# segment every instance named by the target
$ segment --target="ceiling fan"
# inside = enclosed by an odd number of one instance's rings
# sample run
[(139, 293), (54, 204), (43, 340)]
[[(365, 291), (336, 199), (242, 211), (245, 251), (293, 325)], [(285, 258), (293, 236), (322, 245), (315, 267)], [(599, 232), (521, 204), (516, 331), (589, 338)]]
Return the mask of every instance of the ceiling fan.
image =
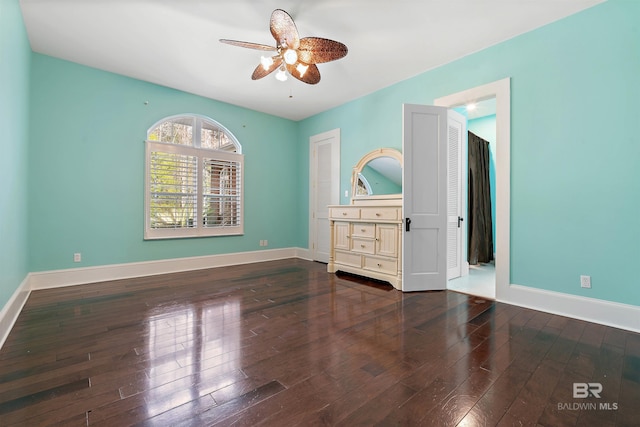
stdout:
[(261, 62), (254, 71), (251, 78), (255, 80), (265, 77), (277, 69), (279, 70), (276, 76), (278, 80), (285, 81), (287, 72), (302, 82), (310, 84), (317, 84), (320, 80), (320, 73), (316, 64), (336, 60), (345, 57), (349, 49), (342, 43), (324, 38), (312, 37), (307, 37), (300, 39), (295, 23), (289, 14), (283, 10), (277, 9), (272, 12), (270, 23), (270, 31), (276, 41), (276, 47), (272, 46), (249, 42), (224, 39), (220, 39), (220, 42), (241, 47), (266, 51), (276, 51), (275, 55), (261, 58)]

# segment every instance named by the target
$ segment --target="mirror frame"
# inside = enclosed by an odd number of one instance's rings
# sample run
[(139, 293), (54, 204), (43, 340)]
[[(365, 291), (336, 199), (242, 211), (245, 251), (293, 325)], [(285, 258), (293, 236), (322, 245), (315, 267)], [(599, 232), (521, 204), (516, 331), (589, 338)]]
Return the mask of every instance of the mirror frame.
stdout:
[(369, 162), (374, 159), (382, 157), (390, 157), (398, 161), (402, 169), (403, 167), (403, 156), (401, 152), (395, 149), (389, 148), (380, 148), (370, 152), (363, 156), (357, 164), (353, 168), (351, 179), (351, 199), (353, 204), (357, 200), (377, 200), (398, 199), (402, 199), (402, 193), (398, 194), (372, 195), (373, 196), (367, 195), (357, 196), (357, 188), (358, 176)]

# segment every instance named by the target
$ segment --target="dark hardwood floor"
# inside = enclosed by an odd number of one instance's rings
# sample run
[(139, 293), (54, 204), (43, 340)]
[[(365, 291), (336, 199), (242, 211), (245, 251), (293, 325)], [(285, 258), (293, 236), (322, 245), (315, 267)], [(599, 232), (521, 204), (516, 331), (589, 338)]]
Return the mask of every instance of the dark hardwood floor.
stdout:
[[(424, 425), (429, 426), (640, 426), (640, 334), (449, 292), (400, 293), (387, 285), (352, 276), (327, 274), (323, 264), (292, 259), (279, 261), (117, 281), (33, 292), (0, 353), (0, 426), (70, 425), (113, 426), (141, 425), (156, 426)], [(589, 388), (601, 397), (574, 398), (574, 383), (592, 383), (576, 387), (579, 396)]]

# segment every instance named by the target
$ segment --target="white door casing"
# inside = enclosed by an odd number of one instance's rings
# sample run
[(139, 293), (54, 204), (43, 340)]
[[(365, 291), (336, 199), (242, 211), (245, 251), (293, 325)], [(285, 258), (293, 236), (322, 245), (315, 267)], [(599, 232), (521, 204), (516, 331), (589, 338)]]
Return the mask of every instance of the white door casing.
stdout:
[(323, 262), (329, 262), (330, 244), (328, 210), (327, 205), (339, 204), (340, 194), (340, 129), (336, 129), (310, 137), (309, 151), (310, 155), (310, 188), (309, 192), (310, 196), (309, 245), (311, 259)]
[(451, 108), (496, 97), (496, 234), (496, 244), (494, 249), (496, 254), (495, 264), (496, 274), (496, 301), (509, 301), (512, 293), (510, 282), (510, 144), (511, 105), (510, 100), (510, 77), (439, 98), (434, 101), (435, 105)]
[(402, 269), (403, 273), (402, 291), (441, 290), (446, 288), (447, 272), (447, 139), (447, 109), (442, 107), (403, 104), (403, 153), (404, 157), (403, 180), (403, 206), (404, 220)]

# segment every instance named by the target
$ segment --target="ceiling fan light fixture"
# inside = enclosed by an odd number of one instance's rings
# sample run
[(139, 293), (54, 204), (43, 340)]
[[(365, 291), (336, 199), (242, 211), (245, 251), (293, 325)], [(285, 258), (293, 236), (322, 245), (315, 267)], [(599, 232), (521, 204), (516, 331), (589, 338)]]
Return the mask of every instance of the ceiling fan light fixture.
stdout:
[(260, 61), (265, 71), (270, 69), (269, 68), (273, 65), (274, 62), (272, 57), (269, 57), (261, 56), (261, 60)]
[(303, 77), (305, 73), (309, 67), (308, 65), (305, 65), (301, 63), (298, 63), (296, 67), (296, 69), (298, 72), (300, 77)]
[(276, 74), (276, 79), (283, 82), (287, 80), (287, 75), (285, 70), (282, 66)]
[(276, 41), (276, 46), (220, 38), (220, 42), (240, 47), (272, 52), (276, 54), (268, 58), (263, 56), (251, 76), (251, 80), (258, 80), (278, 70), (275, 77), (280, 81), (286, 81), (289, 73), (295, 78), (307, 84), (314, 85), (320, 82), (320, 73), (316, 64), (328, 62), (337, 60), (347, 55), (348, 50), (345, 44), (333, 40), (317, 37), (310, 37), (300, 38), (295, 23), (289, 14), (281, 9), (277, 9), (272, 12), (270, 23), (270, 33)]
[(285, 62), (289, 65), (291, 65), (295, 64), (298, 60), (298, 55), (295, 49), (286, 49), (283, 54), (283, 58)]

